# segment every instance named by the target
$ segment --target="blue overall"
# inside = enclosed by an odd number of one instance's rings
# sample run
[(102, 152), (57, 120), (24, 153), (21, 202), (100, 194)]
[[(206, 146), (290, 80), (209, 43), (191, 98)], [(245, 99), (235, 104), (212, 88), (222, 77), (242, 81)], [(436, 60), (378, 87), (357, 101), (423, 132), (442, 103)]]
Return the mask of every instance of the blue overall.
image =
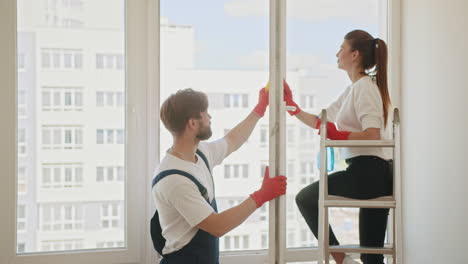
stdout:
[[(157, 210), (151, 220), (151, 235), (155, 249), (163, 258), (159, 264), (219, 264), (219, 239), (216, 237), (200, 229), (198, 231), (191, 241), (180, 250), (164, 255), (162, 251), (167, 240), (162, 235), (162, 231), (159, 219), (158, 211)], [(217, 212), (217, 207), (214, 194), (210, 204), (206, 188), (192, 175), (184, 171), (172, 169), (174, 170), (166, 170), (161, 172), (153, 179), (152, 184), (153, 188), (159, 181), (167, 176), (175, 174), (181, 175), (186, 177), (196, 184), (201, 194), (210, 205), (211, 205), (215, 212)], [(201, 151), (197, 150), (197, 154), (202, 158), (209, 171), (211, 172), (208, 161), (205, 156)]]

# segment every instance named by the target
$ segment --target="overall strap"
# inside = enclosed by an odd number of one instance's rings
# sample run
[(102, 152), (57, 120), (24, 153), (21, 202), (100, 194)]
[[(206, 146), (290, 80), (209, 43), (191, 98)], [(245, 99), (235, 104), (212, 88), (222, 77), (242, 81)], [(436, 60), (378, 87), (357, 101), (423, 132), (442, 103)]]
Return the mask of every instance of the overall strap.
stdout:
[(210, 173), (211, 175), (211, 170), (207, 159), (205, 155), (198, 149), (197, 149), (196, 153), (202, 158)]
[(169, 170), (166, 170), (159, 173), (152, 181), (152, 185), (153, 189), (154, 187), (159, 181), (168, 176), (174, 174), (176, 174), (184, 176), (192, 181), (198, 188), (202, 196), (209, 202), (209, 199), (207, 191), (205, 187), (192, 175), (184, 171), (173, 169)]

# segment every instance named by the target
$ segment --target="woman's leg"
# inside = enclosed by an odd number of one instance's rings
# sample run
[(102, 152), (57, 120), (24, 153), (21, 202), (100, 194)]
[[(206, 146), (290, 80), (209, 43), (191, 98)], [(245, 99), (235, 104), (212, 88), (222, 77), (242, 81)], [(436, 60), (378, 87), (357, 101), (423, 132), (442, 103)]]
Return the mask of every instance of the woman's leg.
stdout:
[[(366, 247), (384, 247), (385, 234), (386, 232), (389, 209), (381, 209), (361, 208), (360, 211), (359, 221), (360, 239), (360, 245)], [(378, 254), (362, 254), (361, 259), (364, 264), (383, 264), (384, 255)]]
[[(360, 210), (359, 224), (360, 236), (360, 245), (366, 247), (382, 247), (384, 246), (389, 210), (390, 209), (362, 208)], [(376, 198), (376, 197), (392, 195), (393, 175), (391, 165), (392, 164), (382, 160), (377, 160), (369, 166), (368, 173), (362, 173), (367, 175), (369, 184), (368, 188), (373, 190), (370, 198)], [(366, 264), (383, 264), (384, 257), (380, 254), (361, 254), (361, 260)]]
[[(318, 217), (319, 209), (318, 205), (319, 195), (319, 180), (306, 187), (299, 192), (296, 197), (296, 202), (300, 211), (311, 231), (314, 233), (315, 237), (318, 237)], [(358, 188), (355, 188), (358, 182), (347, 170), (333, 173), (328, 176), (328, 189), (330, 195), (337, 195), (352, 198), (356, 198)], [(329, 225), (329, 231), (330, 245), (339, 245), (339, 243), (335, 236), (331, 227)], [(344, 254), (332, 254), (336, 262), (341, 264)]]

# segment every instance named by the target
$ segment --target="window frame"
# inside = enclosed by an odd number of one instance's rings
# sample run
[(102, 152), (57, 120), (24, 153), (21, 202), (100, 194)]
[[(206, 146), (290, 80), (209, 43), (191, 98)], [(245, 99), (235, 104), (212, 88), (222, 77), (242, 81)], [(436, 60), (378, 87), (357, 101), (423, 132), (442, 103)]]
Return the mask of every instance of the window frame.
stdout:
[[(17, 254), (16, 216), (17, 186), (16, 170), (17, 166), (17, 101), (17, 58), (16, 54), (17, 46), (17, 0), (5, 0), (0, 3), (0, 30), (4, 40), (0, 44), (0, 54), (3, 59), (0, 63), (0, 75), (4, 89), (0, 90), (0, 115), (5, 128), (2, 132), (0, 155), (0, 163), (6, 176), (3, 183), (0, 187), (0, 206), (7, 217), (3, 219), (0, 230), (4, 237), (0, 241), (0, 263), (17, 264), (47, 263), (54, 264), (64, 263), (79, 264), (84, 262), (93, 263), (154, 263), (156, 258), (149, 240), (147, 230), (141, 226), (149, 226), (151, 191), (147, 188), (150, 181), (153, 164), (149, 164), (148, 154), (157, 148), (157, 140), (146, 141), (157, 137), (152, 136), (158, 133), (158, 127), (153, 125), (148, 126), (148, 122), (159, 122), (147, 112), (151, 104), (156, 104), (159, 100), (156, 93), (159, 81), (159, 74), (155, 69), (157, 59), (153, 50), (159, 48), (159, 43), (155, 29), (160, 26), (156, 19), (159, 7), (154, 0), (126, 1), (125, 17), (126, 67), (126, 83), (127, 91), (126, 132), (125, 136), (128, 143), (126, 147), (126, 171), (136, 176), (128, 180), (125, 189), (126, 197), (125, 204), (125, 226), (127, 247), (116, 250), (86, 250), (66, 252)], [(82, 56), (76, 60), (76, 54), (73, 54), (71, 70), (84, 68), (87, 59)], [(48, 71), (55, 69), (53, 61), (53, 54), (50, 54)], [(39, 49), (38, 59), (38, 65), (42, 71), (42, 53)], [(152, 158), (158, 158), (157, 153), (152, 153)], [(145, 206), (141, 206), (142, 201)]]
[[(30, 263), (45, 262), (53, 264), (66, 262), (72, 264), (86, 262), (115, 263), (155, 263), (157, 256), (148, 237), (147, 230), (137, 226), (147, 226), (154, 208), (151, 193), (147, 185), (151, 177), (152, 170), (159, 162), (159, 135), (159, 122), (158, 114), (159, 104), (159, 47), (160, 31), (159, 0), (151, 0), (127, 1), (126, 26), (127, 86), (128, 90), (127, 113), (127, 140), (134, 138), (137, 144), (129, 144), (127, 151), (127, 171), (142, 177), (129, 182), (126, 189), (128, 245), (127, 249), (101, 251), (95, 250), (67, 253), (16, 255), (16, 170), (17, 156), (10, 153), (17, 153), (16, 138), (16, 94), (17, 90), (16, 43), (16, 0), (6, 0), (1, 2), (0, 15), (0, 29), (5, 39), (0, 44), (0, 55), (3, 59), (0, 63), (0, 78), (4, 87), (0, 92), (0, 116), (5, 126), (0, 139), (0, 164), (5, 173), (4, 184), (0, 185), (0, 206), (7, 216), (4, 220), (0, 229), (5, 238), (0, 241), (0, 263)], [(391, 49), (389, 56), (389, 87), (396, 87), (390, 91), (395, 106), (400, 106), (400, 53), (400, 24), (401, 0), (388, 0), (387, 27), (388, 44)], [(268, 250), (253, 251), (238, 251), (221, 254), (221, 263), (226, 264), (243, 262), (247, 263), (259, 263), (268, 259)], [(304, 261), (318, 258), (318, 253), (316, 249), (302, 248), (287, 249), (284, 261)], [(49, 53), (49, 67), (41, 67), (49, 70), (53, 69), (53, 54)], [(42, 65), (42, 53), (38, 54), (39, 66)], [(144, 201), (145, 206), (134, 206), (138, 201)], [(73, 68), (82, 68), (85, 60), (82, 56), (79, 60), (82, 66)], [(53, 95), (50, 93), (51, 105), (53, 105)], [(146, 192), (136, 192), (143, 187)], [(270, 7), (277, 2), (270, 0)]]

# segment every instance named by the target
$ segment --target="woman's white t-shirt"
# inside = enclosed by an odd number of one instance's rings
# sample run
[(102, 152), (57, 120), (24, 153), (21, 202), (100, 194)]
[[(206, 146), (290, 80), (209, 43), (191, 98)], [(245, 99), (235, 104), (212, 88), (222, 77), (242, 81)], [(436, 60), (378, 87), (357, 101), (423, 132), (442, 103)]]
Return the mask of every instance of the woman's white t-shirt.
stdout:
[[(174, 174), (166, 177), (159, 181), (153, 188), (153, 195), (156, 207), (159, 213), (162, 235), (167, 240), (162, 254), (167, 254), (179, 250), (189, 243), (199, 230), (196, 226), (210, 215), (214, 210), (202, 196), (198, 188), (192, 181), (185, 177), (180, 175)], [(198, 159), (196, 163), (186, 161), (167, 153), (156, 170), (155, 175), (165, 170), (176, 169), (184, 171), (194, 176), (207, 190), (210, 202), (214, 199), (214, 188), (211, 175), (202, 158), (197, 155)], [(211, 169), (222, 162), (227, 154), (227, 141), (223, 139), (211, 142), (200, 142), (198, 148), (206, 157), (210, 165)]]
[[(386, 135), (384, 127), (383, 109), (383, 105), (379, 89), (375, 82), (369, 76), (365, 76), (349, 86), (345, 90), (327, 109), (327, 120), (336, 123), (337, 129), (341, 131), (357, 132), (361, 132), (369, 128), (380, 128), (381, 139), (385, 139)], [(371, 155), (380, 157), (384, 159), (389, 159), (388, 151), (384, 151), (382, 147), (366, 148), (356, 148), (350, 147), (341, 149), (341, 157), (346, 159), (362, 155)]]

